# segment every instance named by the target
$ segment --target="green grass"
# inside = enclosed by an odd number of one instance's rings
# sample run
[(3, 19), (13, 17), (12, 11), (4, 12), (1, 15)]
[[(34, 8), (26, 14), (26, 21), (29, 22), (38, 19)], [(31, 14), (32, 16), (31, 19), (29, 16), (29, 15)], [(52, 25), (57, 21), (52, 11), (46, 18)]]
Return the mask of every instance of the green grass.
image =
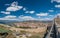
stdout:
[(40, 36), (36, 35), (32, 35), (32, 36), (28, 38), (42, 38)]
[(7, 30), (3, 28), (0, 28), (0, 33), (9, 32), (11, 31), (9, 30)]
[(31, 29), (31, 27), (27, 27), (23, 26), (24, 27), (20, 27), (14, 26), (17, 28), (27, 29)]

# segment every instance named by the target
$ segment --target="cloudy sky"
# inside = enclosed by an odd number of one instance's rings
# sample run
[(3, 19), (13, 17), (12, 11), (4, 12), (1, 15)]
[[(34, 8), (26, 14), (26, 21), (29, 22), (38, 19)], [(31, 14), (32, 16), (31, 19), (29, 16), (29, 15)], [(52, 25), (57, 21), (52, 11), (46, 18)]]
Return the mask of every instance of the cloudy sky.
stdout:
[(60, 15), (60, 0), (0, 0), (0, 20), (21, 20), (19, 21), (26, 20), (52, 20), (56, 15)]

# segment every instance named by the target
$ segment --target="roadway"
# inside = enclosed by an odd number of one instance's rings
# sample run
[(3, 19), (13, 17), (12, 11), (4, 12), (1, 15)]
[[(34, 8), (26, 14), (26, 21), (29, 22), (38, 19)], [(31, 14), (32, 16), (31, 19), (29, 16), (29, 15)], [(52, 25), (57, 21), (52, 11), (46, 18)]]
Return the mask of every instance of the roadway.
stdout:
[(60, 38), (60, 25), (55, 22), (54, 23), (51, 28), (50, 31), (45, 38)]
[(57, 32), (57, 38), (60, 38), (60, 25), (56, 23), (56, 26), (57, 30), (56, 28)]
[(46, 36), (45, 38), (57, 38), (57, 34), (56, 25), (54, 21), (49, 32)]

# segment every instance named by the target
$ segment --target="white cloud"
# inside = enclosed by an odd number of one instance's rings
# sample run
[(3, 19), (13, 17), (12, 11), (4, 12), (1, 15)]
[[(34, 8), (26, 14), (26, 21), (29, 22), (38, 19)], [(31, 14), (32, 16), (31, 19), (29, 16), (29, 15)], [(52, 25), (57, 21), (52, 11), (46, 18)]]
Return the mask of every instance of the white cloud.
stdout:
[(38, 18), (40, 17), (35, 18), (31, 16), (27, 16), (21, 15), (23, 16), (19, 16), (19, 19), (22, 21), (32, 20), (36, 20), (41, 21), (53, 20), (53, 18), (45, 17), (47, 18), (40, 18), (42, 17)]
[(16, 18), (16, 16), (10, 15), (3, 17), (6, 18), (11, 19)]
[(60, 13), (56, 14), (60, 16)]
[(5, 12), (6, 11), (1, 11), (1, 13), (5, 14), (9, 14), (11, 13), (7, 11)]
[(56, 8), (60, 8), (60, 5), (55, 5)]
[(31, 16), (26, 16), (22, 15), (18, 17), (11, 15), (7, 15), (9, 16), (6, 16), (2, 18), (0, 18), (0, 20), (12, 20), (23, 21), (33, 20), (37, 20), (41, 21), (46, 20), (44, 21), (48, 20), (52, 20), (54, 18), (37, 18), (39, 17), (35, 18)]
[(50, 12), (54, 12), (54, 10), (47, 10)]
[(27, 11), (24, 13), (29, 13), (32, 14), (36, 12), (34, 11)]
[(46, 18), (43, 20), (53, 20), (53, 18)]
[(26, 11), (26, 8), (23, 8), (23, 11)]
[(30, 16), (19, 16), (19, 19), (24, 20), (36, 20), (36, 19)]
[(18, 6), (18, 2), (13, 2), (10, 7), (7, 8), (6, 11), (15, 11), (19, 10), (23, 8), (23, 6)]
[(49, 18), (45, 17), (47, 18), (41, 18), (38, 20), (45, 21), (53, 20), (53, 18)]
[(35, 14), (38, 16), (48, 16), (48, 13), (38, 13), (40, 14)]
[(0, 18), (0, 20), (19, 20), (15, 17), (17, 16), (7, 15), (9, 16), (6, 16), (2, 18)]
[(48, 16), (53, 17), (55, 15), (50, 15)]
[(27, 8), (23, 8), (23, 12), (24, 10), (26, 14), (27, 13), (32, 14), (36, 12), (32, 10), (32, 11), (27, 10)]
[(16, 11), (21, 9), (23, 7), (21, 6), (18, 6), (14, 7), (9, 7), (5, 10), (8, 11)]
[(27, 13), (29, 13), (29, 11), (24, 12)]
[(60, 0), (51, 0), (51, 3), (55, 2), (60, 3)]
[(30, 11), (31, 15), (32, 14), (36, 11)]

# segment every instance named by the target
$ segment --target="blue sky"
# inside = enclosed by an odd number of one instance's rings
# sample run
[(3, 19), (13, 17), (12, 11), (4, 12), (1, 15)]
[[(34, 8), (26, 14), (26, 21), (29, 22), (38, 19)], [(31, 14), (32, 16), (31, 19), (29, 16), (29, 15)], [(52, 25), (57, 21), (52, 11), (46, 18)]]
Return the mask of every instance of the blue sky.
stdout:
[(19, 21), (26, 20), (52, 20), (56, 15), (60, 15), (60, 0), (7, 0), (3, 1), (5, 0), (0, 0), (0, 20), (21, 20)]

